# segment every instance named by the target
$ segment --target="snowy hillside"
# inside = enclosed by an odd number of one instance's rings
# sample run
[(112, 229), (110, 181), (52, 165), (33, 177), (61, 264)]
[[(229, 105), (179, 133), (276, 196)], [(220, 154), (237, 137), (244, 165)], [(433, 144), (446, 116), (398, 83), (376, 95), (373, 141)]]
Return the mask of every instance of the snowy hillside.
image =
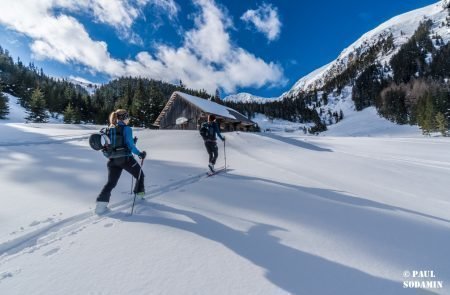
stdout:
[[(374, 107), (370, 107), (358, 112), (352, 109), (353, 104), (345, 102), (339, 106), (343, 108), (347, 116), (344, 120), (332, 125), (328, 126), (328, 130), (320, 134), (321, 136), (354, 137), (385, 137), (422, 138), (423, 136), (421, 131), (417, 125), (412, 126), (408, 125), (398, 125), (380, 116)], [(270, 119), (261, 114), (256, 114), (252, 121), (256, 122), (260, 128), (262, 132), (283, 132), (294, 133), (302, 135), (308, 128), (312, 127), (313, 123), (297, 123), (279, 119)]]
[[(196, 131), (137, 130), (138, 146), (150, 154), (144, 165), (148, 199), (136, 205), (135, 214), (131, 216), (130, 175), (124, 173), (113, 193), (111, 201), (112, 214), (101, 217), (91, 215), (95, 199), (107, 178), (106, 161), (101, 154), (90, 149), (86, 139), (98, 126), (2, 123), (0, 137), (0, 184), (2, 188), (0, 214), (0, 294), (146, 294), (375, 294), (450, 294), (450, 267), (447, 259), (450, 246), (450, 202), (448, 180), (450, 169), (449, 138), (316, 137), (282, 133), (226, 133), (228, 173), (205, 178), (207, 158), (203, 143)], [(404, 281), (422, 281), (404, 276), (405, 271), (434, 270), (433, 281), (442, 281), (444, 288), (423, 290), (404, 288)], [(223, 147), (220, 143), (219, 165), (224, 164)]]
[[(7, 115), (5, 120), (0, 120), (0, 123), (4, 122), (13, 123), (23, 123), (27, 121), (26, 118), (28, 114), (25, 109), (19, 103), (19, 99), (16, 97), (12, 95), (7, 93), (3, 93), (8, 99), (9, 114)], [(53, 117), (48, 113), (49, 117), (48, 122), (51, 123), (59, 123), (63, 122), (63, 116), (61, 115), (57, 115)]]
[(450, 39), (450, 28), (447, 24), (448, 11), (445, 7), (448, 5), (445, 1), (441, 1), (435, 4), (397, 16), (391, 19), (365, 34), (347, 48), (343, 50), (337, 59), (305, 76), (296, 82), (292, 88), (280, 97), (292, 96), (302, 91), (309, 91), (320, 88), (329, 80), (345, 70), (352, 61), (378, 42), (382, 39), (392, 34), (394, 41), (395, 49), (386, 54), (381, 54), (377, 57), (377, 61), (383, 64), (390, 61), (391, 57), (397, 52), (401, 45), (408, 41), (421, 22), (428, 18), (433, 21), (432, 34), (439, 34), (446, 44)]
[(353, 136), (364, 137), (366, 136), (371, 137), (375, 136), (376, 137), (422, 137), (421, 131), (418, 126), (400, 125), (393, 123), (378, 115), (375, 107), (370, 107), (358, 112), (347, 112), (348, 115), (345, 120), (341, 121), (334, 125), (328, 126), (328, 130), (320, 134), (323, 136)]
[(98, 83), (94, 83), (80, 77), (78, 77), (70, 76), (68, 80), (70, 82), (76, 85), (78, 85), (82, 87), (84, 89), (91, 95), (93, 95), (97, 89), (102, 85)]
[(278, 119), (271, 119), (262, 114), (255, 114), (255, 117), (251, 120), (256, 123), (257, 123), (261, 130), (261, 132), (299, 132), (303, 133), (303, 128), (307, 128), (311, 127), (311, 123), (307, 124), (291, 122), (286, 120)]
[(25, 122), (25, 117), (27, 117), (27, 114), (24, 108), (20, 106), (19, 101), (18, 103), (18, 98), (7, 93), (3, 93), (8, 99), (9, 114), (6, 116), (8, 120), (0, 120), (0, 123), (4, 121), (13, 122)]
[(281, 99), (279, 98), (267, 98), (255, 96), (251, 94), (247, 93), (240, 93), (236, 94), (230, 95), (224, 98), (223, 100), (229, 102), (235, 102), (250, 103), (254, 102), (259, 103), (263, 103), (275, 101)]

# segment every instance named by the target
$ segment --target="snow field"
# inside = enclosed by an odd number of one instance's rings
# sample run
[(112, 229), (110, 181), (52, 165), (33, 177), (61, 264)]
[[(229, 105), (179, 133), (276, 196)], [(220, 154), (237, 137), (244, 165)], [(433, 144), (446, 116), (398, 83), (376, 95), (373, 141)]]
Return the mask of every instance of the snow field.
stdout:
[[(130, 194), (131, 177), (124, 173), (111, 198), (112, 214), (98, 218), (91, 213), (96, 197), (106, 179), (106, 158), (88, 148), (85, 126), (10, 124), (1, 124), (13, 140), (2, 136), (0, 148), (3, 156), (0, 177), (3, 190), (0, 214), (0, 294), (308, 294), (414, 294), (415, 290), (402, 288), (404, 270), (432, 269), (447, 286), (450, 269), (445, 259), (450, 244), (448, 182), (450, 165), (449, 140), (444, 138), (303, 136), (296, 133), (226, 134), (228, 173), (205, 178), (207, 155), (200, 137), (196, 131), (165, 131), (137, 130), (138, 147), (150, 154), (143, 167), (149, 200), (137, 203), (133, 217), (129, 215), (132, 198)], [(219, 165), (223, 164), (223, 144), (219, 141)], [(448, 287), (434, 292), (448, 294)]]

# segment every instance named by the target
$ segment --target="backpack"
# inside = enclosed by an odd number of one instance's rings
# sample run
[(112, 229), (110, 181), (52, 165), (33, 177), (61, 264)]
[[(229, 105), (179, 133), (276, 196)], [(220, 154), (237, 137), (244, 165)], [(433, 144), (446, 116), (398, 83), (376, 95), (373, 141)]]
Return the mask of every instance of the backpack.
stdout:
[(95, 150), (101, 150), (104, 156), (109, 159), (114, 158), (124, 157), (129, 155), (130, 151), (128, 147), (125, 142), (124, 130), (124, 126), (116, 126), (114, 127), (102, 128), (99, 132), (90, 136), (89, 141), (90, 146)]
[(216, 138), (215, 136), (214, 123), (208, 124), (210, 123), (206, 122), (202, 124), (200, 130), (200, 135), (202, 136), (203, 140), (215, 140)]

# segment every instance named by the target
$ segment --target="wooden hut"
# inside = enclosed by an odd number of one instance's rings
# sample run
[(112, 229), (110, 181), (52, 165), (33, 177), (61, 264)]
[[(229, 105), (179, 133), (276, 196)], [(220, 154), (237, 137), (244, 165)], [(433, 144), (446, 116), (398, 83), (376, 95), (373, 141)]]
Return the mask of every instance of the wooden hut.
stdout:
[(207, 116), (210, 114), (214, 114), (222, 130), (229, 131), (234, 131), (238, 130), (247, 131), (252, 130), (257, 124), (247, 118), (235, 110), (208, 100), (187, 94), (182, 92), (176, 91), (172, 95), (153, 125), (158, 127), (161, 129), (171, 129), (194, 130), (199, 129), (200, 125), (207, 120)]

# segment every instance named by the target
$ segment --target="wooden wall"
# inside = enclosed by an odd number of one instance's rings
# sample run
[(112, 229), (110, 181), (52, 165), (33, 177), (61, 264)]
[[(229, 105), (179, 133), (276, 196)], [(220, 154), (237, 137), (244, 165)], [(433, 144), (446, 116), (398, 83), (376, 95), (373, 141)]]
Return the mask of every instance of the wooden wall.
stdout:
[[(168, 129), (191, 130), (198, 130), (201, 123), (202, 123), (207, 121), (207, 115), (201, 110), (194, 105), (185, 100), (176, 94), (175, 97), (170, 106), (161, 117), (159, 124), (159, 129)], [(222, 131), (248, 131), (251, 127), (232, 120), (224, 119), (226, 118), (217, 117), (217, 121), (220, 126)], [(176, 119), (181, 118), (179, 117), (184, 117), (188, 119), (187, 123), (180, 125), (176, 125)]]
[[(197, 130), (197, 121), (200, 117), (202, 113), (198, 108), (184, 100), (178, 96), (176, 96), (173, 103), (168, 111), (161, 120), (159, 124), (160, 124), (160, 129), (176, 129), (193, 130)], [(176, 125), (176, 119), (180, 117), (184, 117), (188, 119), (187, 123), (180, 125)]]

